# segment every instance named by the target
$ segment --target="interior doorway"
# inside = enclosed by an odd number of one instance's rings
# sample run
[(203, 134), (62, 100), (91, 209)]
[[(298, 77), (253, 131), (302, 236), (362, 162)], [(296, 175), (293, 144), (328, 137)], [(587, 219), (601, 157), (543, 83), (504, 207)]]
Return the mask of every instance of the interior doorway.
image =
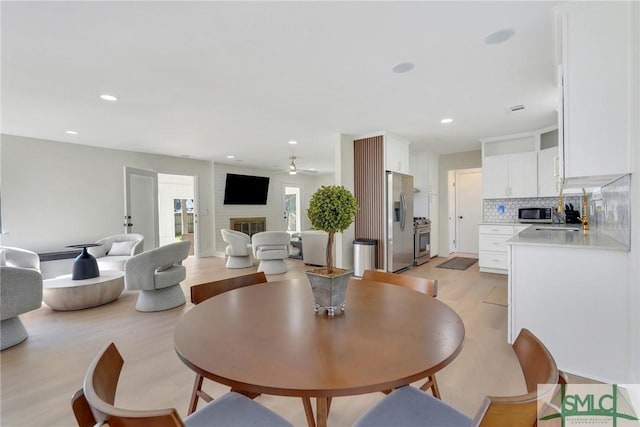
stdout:
[(453, 170), (449, 174), (449, 200), (453, 202), (449, 206), (450, 252), (477, 254), (479, 250), (478, 241), (478, 226), (482, 221), (482, 172), (480, 168)]
[(284, 184), (283, 189), (283, 218), (285, 222), (285, 231), (292, 233), (297, 232), (301, 232), (302, 228), (302, 222), (301, 193), (302, 191), (301, 186), (293, 184)]
[(186, 175), (158, 174), (158, 217), (160, 246), (181, 240), (187, 240), (192, 242), (189, 254), (198, 256), (198, 217), (195, 176)]

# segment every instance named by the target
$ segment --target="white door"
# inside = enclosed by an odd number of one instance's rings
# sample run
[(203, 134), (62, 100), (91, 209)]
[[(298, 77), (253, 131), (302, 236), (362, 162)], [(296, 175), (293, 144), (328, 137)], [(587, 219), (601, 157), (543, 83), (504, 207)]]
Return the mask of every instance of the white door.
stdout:
[[(456, 204), (457, 204), (455, 188), (456, 171), (450, 170), (448, 173), (448, 180), (447, 184), (448, 192), (448, 217), (447, 215), (448, 221), (447, 225), (448, 227), (448, 253), (452, 253), (457, 251), (456, 246)], [(443, 255), (447, 256), (448, 254)]]
[(457, 215), (456, 220), (456, 232), (457, 252), (472, 253), (479, 253), (478, 234), (478, 226), (482, 221), (482, 207), (483, 203), (482, 192), (482, 172), (478, 169), (457, 171), (456, 176)]
[(144, 236), (144, 249), (148, 250), (159, 246), (158, 203), (158, 178), (156, 172), (133, 168), (124, 166), (125, 194), (125, 232), (141, 234)]
[(283, 217), (285, 222), (285, 226), (284, 230), (292, 233), (301, 231), (301, 222), (302, 218), (301, 205), (301, 187), (297, 185), (285, 184), (283, 187)]

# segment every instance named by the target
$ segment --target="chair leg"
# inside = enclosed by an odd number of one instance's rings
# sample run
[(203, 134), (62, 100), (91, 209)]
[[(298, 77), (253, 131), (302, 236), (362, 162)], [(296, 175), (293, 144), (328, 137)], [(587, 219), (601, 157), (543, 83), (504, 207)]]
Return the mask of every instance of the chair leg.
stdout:
[(202, 386), (203, 380), (204, 379), (200, 374), (196, 374), (192, 393), (187, 414), (189, 415), (196, 411), (200, 391)]
[(192, 394), (189, 405), (188, 414), (189, 415), (196, 411), (197, 406), (199, 397), (206, 402), (210, 402), (214, 399), (209, 394), (202, 390), (202, 386), (204, 377), (196, 373)]
[(420, 388), (421, 390), (426, 391), (430, 388), (433, 396), (434, 397), (441, 400), (441, 397), (438, 384), (437, 383), (435, 375), (433, 375), (428, 377), (428, 381), (423, 384)]

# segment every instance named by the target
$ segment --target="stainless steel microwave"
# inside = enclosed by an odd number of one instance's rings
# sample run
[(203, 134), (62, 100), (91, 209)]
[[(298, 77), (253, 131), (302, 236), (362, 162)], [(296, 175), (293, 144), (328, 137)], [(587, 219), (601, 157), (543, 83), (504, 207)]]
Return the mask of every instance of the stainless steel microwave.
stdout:
[(518, 222), (523, 223), (552, 223), (552, 208), (528, 207), (530, 208), (518, 208)]

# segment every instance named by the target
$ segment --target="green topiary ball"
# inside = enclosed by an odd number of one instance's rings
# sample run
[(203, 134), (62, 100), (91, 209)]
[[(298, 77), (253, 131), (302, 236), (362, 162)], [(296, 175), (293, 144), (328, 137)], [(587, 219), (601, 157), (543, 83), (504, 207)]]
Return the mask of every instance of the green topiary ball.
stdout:
[(358, 205), (357, 201), (350, 191), (343, 186), (331, 185), (333, 186), (323, 186), (312, 195), (309, 208), (307, 212), (309, 219), (313, 227), (330, 233), (341, 232), (348, 228), (352, 223), (358, 210)]

